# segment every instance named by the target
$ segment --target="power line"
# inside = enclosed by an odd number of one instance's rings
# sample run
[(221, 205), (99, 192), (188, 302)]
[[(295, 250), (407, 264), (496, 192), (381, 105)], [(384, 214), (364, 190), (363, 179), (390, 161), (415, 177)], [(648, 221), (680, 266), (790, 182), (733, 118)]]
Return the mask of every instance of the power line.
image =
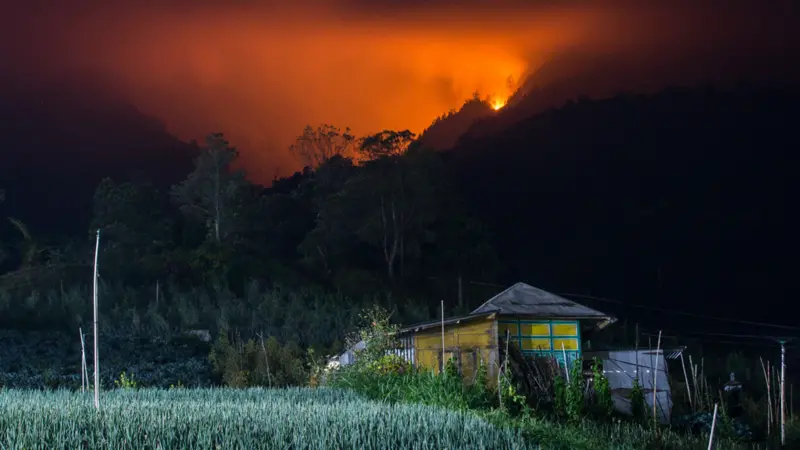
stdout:
[(798, 327), (751, 321), (712, 316), (675, 310), (637, 304), (633, 304), (616, 300), (600, 297), (580, 294), (564, 293), (558, 293), (557, 295), (568, 297), (582, 298), (617, 304), (630, 307), (655, 311), (671, 314), (724, 322), (781, 329), (800, 331), (800, 327)]
[(757, 335), (739, 334), (727, 333), (705, 332), (684, 332), (681, 334), (692, 336), (709, 336), (728, 337), (749, 339), (768, 340), (773, 343), (776, 340), (781, 340), (788, 341), (796, 338), (783, 336), (779, 337), (767, 335)]

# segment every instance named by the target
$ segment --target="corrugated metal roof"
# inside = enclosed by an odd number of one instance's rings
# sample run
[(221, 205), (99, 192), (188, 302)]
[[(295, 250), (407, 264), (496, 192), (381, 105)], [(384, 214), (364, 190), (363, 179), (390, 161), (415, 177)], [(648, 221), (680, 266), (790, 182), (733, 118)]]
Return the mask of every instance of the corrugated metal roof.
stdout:
[[(498, 312), (497, 310), (490, 310), (478, 313), (472, 313), (468, 315), (450, 318), (446, 318), (444, 321), (444, 326), (460, 323), (466, 321), (489, 317), (490, 316)], [(436, 320), (434, 321), (430, 321), (413, 325), (407, 327), (398, 331), (398, 334), (403, 334), (409, 332), (414, 332), (443, 325), (441, 320)]]
[(473, 311), (473, 314), (491, 311), (497, 311), (502, 315), (526, 315), (543, 317), (584, 319), (588, 318), (609, 319), (610, 317), (606, 314), (535, 287), (519, 282), (498, 294)]

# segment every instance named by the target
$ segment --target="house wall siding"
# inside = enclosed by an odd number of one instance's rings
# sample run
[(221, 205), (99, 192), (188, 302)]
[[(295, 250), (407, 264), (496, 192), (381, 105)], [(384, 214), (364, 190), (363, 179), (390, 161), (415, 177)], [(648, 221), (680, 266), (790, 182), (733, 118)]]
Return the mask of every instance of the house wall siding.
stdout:
[(444, 334), (444, 360), (442, 356), (442, 330), (434, 328), (414, 333), (415, 361), (415, 366), (431, 370), (437, 374), (441, 372), (443, 362), (454, 357), (465, 380), (471, 380), (474, 376), (481, 361), (487, 365), (487, 369), (491, 369), (491, 363), (496, 354), (497, 342), (495, 337), (494, 328), (495, 321), (491, 319), (487, 319), (446, 326)]

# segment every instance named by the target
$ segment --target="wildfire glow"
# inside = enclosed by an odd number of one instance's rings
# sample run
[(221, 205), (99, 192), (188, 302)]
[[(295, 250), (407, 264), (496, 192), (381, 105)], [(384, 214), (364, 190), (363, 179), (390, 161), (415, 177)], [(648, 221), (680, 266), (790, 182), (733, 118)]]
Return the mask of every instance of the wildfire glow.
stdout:
[[(221, 131), (241, 152), (241, 162), (252, 180), (269, 184), (275, 175), (290, 175), (301, 163), (287, 149), (306, 125), (331, 124), (341, 128), (350, 127), (357, 137), (387, 129), (423, 132), (434, 119), (471, 101), (474, 92), (495, 111), (504, 110), (525, 76), (531, 73), (534, 87), (551, 90), (552, 101), (560, 103), (560, 97), (584, 94), (600, 98), (624, 90), (634, 92), (656, 88), (661, 84), (694, 85), (713, 73), (726, 80), (752, 79), (737, 66), (757, 68), (762, 64), (740, 64), (737, 57), (743, 46), (764, 61), (789, 61), (794, 54), (794, 29), (780, 17), (758, 15), (759, 20), (747, 20), (762, 10), (743, 6), (722, 16), (706, 2), (658, 2), (658, 8), (648, 2), (609, 0), (602, 6), (580, 2), (520, 2), (516, 0), (445, 2), (370, 2), (351, 0), (296, 0), (292, 2), (191, 2), (199, 6), (187, 9), (185, 0), (82, 2), (79, 9), (60, 1), (42, 11), (40, 0), (11, 3), (0, 17), (0, 79), (11, 73), (27, 84), (60, 85), (65, 80), (99, 79), (142, 113), (164, 122), (168, 131), (181, 139), (202, 141), (207, 133)], [(705, 60), (712, 55), (724, 65)], [(785, 71), (787, 80), (797, 72)]]

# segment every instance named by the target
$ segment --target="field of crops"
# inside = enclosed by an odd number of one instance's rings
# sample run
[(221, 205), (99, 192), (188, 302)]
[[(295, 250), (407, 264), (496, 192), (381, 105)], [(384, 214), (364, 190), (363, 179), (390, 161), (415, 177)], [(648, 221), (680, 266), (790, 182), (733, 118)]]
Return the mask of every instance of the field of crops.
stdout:
[(457, 448), (484, 449), (519, 449), (532, 447), (517, 432), (499, 428), (473, 415), (419, 405), (390, 405), (365, 400), (349, 392), (329, 389), (248, 390), (204, 389), (148, 390), (116, 390), (101, 393), (101, 412), (95, 412), (91, 395), (65, 391), (0, 390), (0, 449), (63, 449), (70, 448), (109, 449), (300, 449), (434, 449)]
[[(111, 389), (123, 371), (135, 377), (140, 386), (167, 387), (178, 382), (188, 387), (205, 387), (211, 385), (211, 368), (207, 358), (211, 347), (194, 339), (174, 340), (168, 343), (150, 341), (129, 336), (119, 337), (105, 337), (100, 342), (100, 354), (103, 358), (101, 366), (101, 382), (104, 389)], [(21, 389), (52, 389), (61, 388), (76, 389), (80, 387), (80, 363), (81, 359), (79, 335), (67, 336), (58, 332), (22, 332), (0, 329), (0, 388)], [(87, 356), (91, 371), (92, 357), (91, 349)], [(88, 344), (91, 345), (91, 338), (87, 337)]]

